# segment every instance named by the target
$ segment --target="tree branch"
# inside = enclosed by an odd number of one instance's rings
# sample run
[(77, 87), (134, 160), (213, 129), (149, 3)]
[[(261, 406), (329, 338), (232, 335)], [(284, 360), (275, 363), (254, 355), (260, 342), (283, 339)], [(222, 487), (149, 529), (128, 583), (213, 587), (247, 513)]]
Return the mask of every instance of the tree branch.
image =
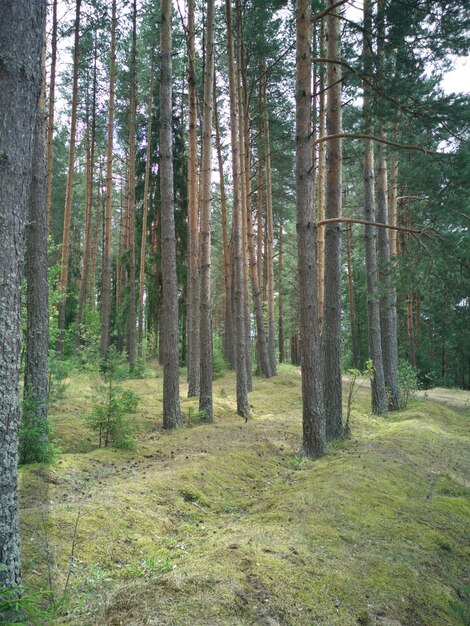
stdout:
[(415, 150), (427, 155), (430, 154), (439, 154), (418, 145), (413, 145), (401, 144), (385, 138), (361, 133), (338, 133), (340, 134), (328, 135), (317, 138), (312, 144), (317, 145), (325, 141), (339, 139), (366, 139), (371, 140), (405, 150)]
[(310, 21), (314, 22), (319, 20), (330, 13), (333, 10), (344, 4), (345, 4), (350, 1), (348, 0), (338, 0), (337, 2), (312, 16)]
[(435, 230), (429, 227), (426, 227), (421, 230), (416, 230), (400, 226), (394, 226), (379, 222), (372, 222), (356, 218), (336, 217), (338, 218), (331, 218), (320, 221), (316, 223), (316, 227), (325, 226), (336, 223), (348, 223), (350, 224), (355, 223), (370, 226), (389, 229), (407, 233), (416, 236), (428, 235), (428, 233), (436, 234)]

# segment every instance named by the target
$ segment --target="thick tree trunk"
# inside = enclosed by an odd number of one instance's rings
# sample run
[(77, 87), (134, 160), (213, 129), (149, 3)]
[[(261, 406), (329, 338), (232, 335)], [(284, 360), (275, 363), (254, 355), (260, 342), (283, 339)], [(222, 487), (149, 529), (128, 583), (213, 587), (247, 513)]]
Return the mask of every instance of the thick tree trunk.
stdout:
[(248, 399), (248, 388), (246, 358), (244, 273), (243, 262), (243, 247), (242, 210), (240, 188), (240, 177), (239, 126), (239, 116), (237, 90), (237, 82), (235, 66), (233, 36), (232, 31), (232, 19), (231, 0), (225, 0), (226, 11), (228, 64), (230, 99), (230, 118), (233, 182), (233, 240), (234, 262), (234, 273), (232, 285), (232, 292), (235, 322), (236, 358), (237, 413), (247, 419), (249, 412)]
[(188, 326), (188, 397), (198, 396), (200, 389), (200, 368), (201, 354), (200, 317), (201, 313), (200, 298), (199, 241), (199, 213), (198, 190), (198, 154), (197, 131), (197, 105), (195, 59), (195, 0), (188, 0), (188, 78), (189, 112), (188, 153), (188, 254), (189, 258), (188, 279), (188, 312), (187, 316)]
[(296, 13), (296, 195), (297, 221), (300, 332), (301, 352), (303, 436), (303, 450), (307, 456), (319, 456), (326, 452), (326, 428), (323, 404), (323, 392), (321, 382), (321, 350), (318, 320), (316, 239), (317, 233), (315, 225), (312, 221), (313, 192), (312, 183), (311, 106), (311, 63), (310, 58), (311, 28), (311, 8), (309, 0), (297, 0)]
[(272, 192), (270, 142), (270, 131), (269, 124), (266, 80), (264, 80), (264, 100), (263, 104), (264, 122), (265, 155), (266, 177), (266, 223), (267, 245), (266, 254), (267, 276), (268, 329), (268, 352), (270, 364), (271, 375), (276, 375), (275, 321), (274, 282), (274, 238), (273, 215)]
[(101, 294), (101, 328), (100, 357), (103, 361), (107, 355), (109, 344), (112, 288), (111, 279), (111, 238), (113, 171), (113, 136), (115, 101), (115, 69), (116, 45), (115, 41), (116, 35), (116, 0), (112, 1), (110, 62), (110, 77), (108, 111), (108, 120), (106, 182), (106, 196), (104, 222), (103, 259)]
[(202, 140), (201, 179), (201, 214), (200, 247), (201, 252), (200, 263), (200, 354), (201, 358), (200, 367), (200, 383), (199, 410), (205, 413), (205, 422), (213, 422), (212, 381), (212, 329), (211, 306), (211, 174), (212, 139), (213, 89), (214, 73), (214, 0), (207, 0), (204, 81), (204, 94)]
[[(26, 254), (25, 273), (27, 280), (27, 324), (24, 381), (24, 394), (23, 421), (27, 423), (32, 430), (37, 430), (41, 439), (41, 449), (46, 450), (48, 443), (48, 431), (46, 422), (48, 415), (48, 365), (49, 321), (48, 288), (48, 263), (47, 254), (48, 232), (46, 198), (45, 111), (45, 31), (42, 61), (42, 88), (37, 112), (32, 161), (32, 177), (29, 204), (29, 221), (26, 233)], [(36, 460), (43, 461), (42, 457)]]
[[(341, 366), (341, 227), (338, 223), (325, 226), (324, 243), (324, 298), (323, 321), (324, 394), (327, 440), (334, 440), (342, 437), (342, 389)], [(342, 183), (342, 143), (340, 138), (326, 142), (326, 190), (325, 219), (341, 217)], [(327, 74), (326, 135), (335, 135), (342, 133), (341, 92), (341, 69), (339, 65), (327, 63)], [(329, 59), (340, 59), (340, 22), (338, 9), (333, 9), (328, 15), (327, 21), (328, 43), (327, 55)], [(332, 6), (335, 0), (328, 0), (328, 6)]]
[(135, 371), (136, 344), (136, 271), (135, 248), (135, 135), (136, 109), (136, 50), (137, 28), (137, 5), (136, 0), (133, 0), (132, 19), (132, 40), (131, 55), (130, 78), (130, 100), (129, 123), (129, 163), (128, 186), (128, 221), (129, 226), (128, 230), (129, 256), (129, 302), (128, 335), (127, 348), (128, 352), (129, 368), (132, 375)]
[(2, 81), (0, 92), (0, 183), (0, 239), (2, 247), (0, 258), (0, 586), (12, 587), (20, 595), (19, 585), (21, 585), (17, 480), (19, 410), (19, 385), (21, 338), (21, 293), (26, 219), (32, 176), (31, 168), (38, 104), (41, 86), (41, 61), (42, 37), (45, 26), (45, 0), (4, 0), (1, 7), (0, 28), (0, 62)]
[[(372, 413), (380, 415), (387, 414), (387, 403), (382, 354), (378, 284), (377, 253), (376, 249), (377, 241), (377, 230), (375, 226), (365, 225), (365, 255), (368, 325), (369, 355), (373, 365), (373, 377), (371, 382), (372, 402)], [(376, 222), (375, 199), (374, 155), (372, 139), (366, 139), (364, 149), (364, 163), (363, 167), (364, 185), (364, 209), (365, 220), (369, 222)], [(371, 0), (364, 0), (364, 70), (366, 75), (371, 75), (371, 57), (372, 53), (370, 39), (372, 21), (371, 6)], [(365, 83), (364, 88), (364, 134), (372, 135), (371, 104), (371, 98), (370, 87)]]
[(171, 30), (172, 12), (172, 0), (162, 0), (161, 4), (160, 93), (160, 177), (162, 260), (163, 292), (163, 313), (161, 322), (163, 343), (163, 365), (164, 369), (163, 382), (163, 426), (168, 429), (182, 426), (179, 396), (178, 316), (178, 298), (176, 260), (176, 247), (174, 205), (173, 176), (172, 106), (172, 34)]
[(76, 139), (77, 108), (78, 98), (78, 74), (79, 52), (80, 30), (80, 14), (81, 0), (76, 0), (76, 8), (74, 42), (73, 73), (71, 117), (71, 122), (66, 193), (64, 213), (63, 234), (61, 254), (60, 294), (58, 328), (59, 332), (57, 343), (57, 351), (62, 354), (64, 345), (64, 336), (66, 312), (66, 304), (68, 281), (70, 245), (71, 218), (74, 184), (75, 149)]
[(145, 280), (145, 268), (146, 246), (149, 196), (150, 177), (151, 165), (151, 142), (153, 101), (154, 79), (155, 55), (155, 48), (152, 48), (151, 59), (149, 91), (147, 109), (147, 114), (148, 118), (147, 125), (147, 138), (146, 159), (144, 183), (143, 210), (140, 257), (139, 280), (139, 299), (138, 322), (138, 346), (137, 350), (139, 359), (143, 357), (143, 341), (144, 319), (144, 302)]
[(56, 70), (57, 56), (57, 30), (58, 25), (57, 14), (57, 0), (53, 0), (52, 9), (52, 23), (50, 73), (49, 84), (49, 103), (47, 137), (47, 157), (46, 162), (47, 184), (46, 199), (47, 221), (49, 231), (51, 216), (52, 194), (53, 164), (53, 151), (54, 129), (55, 97)]

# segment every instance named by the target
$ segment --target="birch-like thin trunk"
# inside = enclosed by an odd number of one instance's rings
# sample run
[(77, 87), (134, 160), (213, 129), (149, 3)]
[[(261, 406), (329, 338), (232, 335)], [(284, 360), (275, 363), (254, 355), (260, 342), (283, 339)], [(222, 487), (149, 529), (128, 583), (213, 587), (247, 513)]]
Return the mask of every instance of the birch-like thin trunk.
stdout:
[(199, 410), (205, 412), (204, 420), (209, 423), (213, 421), (212, 382), (212, 328), (211, 305), (211, 172), (212, 138), (213, 91), (214, 73), (214, 0), (207, 0), (205, 51), (202, 144), (201, 175), (201, 198), (200, 257), (200, 379)]
[[(339, 223), (325, 226), (324, 238), (324, 263), (323, 322), (324, 394), (327, 440), (333, 440), (340, 438), (343, 430), (342, 417), (341, 337), (341, 227)], [(326, 169), (325, 214), (326, 219), (341, 217), (342, 197), (342, 139), (335, 139), (326, 142)], [(342, 133), (341, 84), (341, 66), (333, 63), (327, 63), (326, 135), (336, 135)], [(339, 8), (330, 10), (327, 19), (327, 58), (340, 60), (340, 27)], [(335, 0), (328, 0), (328, 6), (332, 6)]]
[(188, 388), (188, 397), (198, 396), (200, 388), (200, 350), (201, 346), (200, 327), (200, 286), (199, 263), (199, 213), (198, 190), (198, 153), (197, 130), (197, 107), (195, 57), (195, 0), (188, 0), (188, 83), (189, 105), (188, 156), (188, 251), (189, 261), (187, 290), (188, 294), (187, 330), (188, 338), (188, 356), (187, 360)]
[(243, 251), (242, 210), (240, 191), (239, 117), (237, 89), (237, 79), (235, 65), (232, 26), (232, 17), (231, 0), (225, 0), (227, 31), (227, 43), (230, 103), (230, 120), (232, 159), (233, 183), (233, 247), (234, 255), (233, 300), (235, 324), (236, 358), (237, 413), (247, 419), (249, 412), (248, 399), (248, 388), (246, 358), (245, 313)]
[(57, 342), (57, 352), (62, 354), (64, 345), (64, 337), (69, 266), (70, 246), (71, 217), (74, 185), (74, 176), (76, 135), (78, 92), (78, 73), (79, 53), (80, 31), (80, 14), (81, 0), (76, 0), (76, 9), (74, 31), (74, 46), (73, 69), (72, 92), (71, 120), (67, 178), (63, 228), (63, 233), (61, 253), (61, 269), (59, 285), (60, 293), (58, 328), (59, 332)]
[(303, 449), (306, 456), (318, 456), (326, 453), (326, 427), (323, 403), (323, 393), (321, 381), (322, 356), (318, 318), (317, 279), (317, 229), (312, 221), (313, 199), (312, 168), (311, 115), (311, 71), (310, 48), (312, 31), (310, 0), (297, 0), (296, 13), (296, 195), (299, 291), (299, 315), (301, 347), (300, 351), (302, 387)]
[(179, 427), (182, 423), (179, 395), (179, 359), (178, 346), (179, 340), (178, 317), (178, 295), (176, 261), (176, 248), (174, 204), (173, 164), (172, 115), (172, 0), (161, 0), (160, 63), (161, 74), (160, 81), (160, 186), (161, 208), (162, 269), (163, 297), (163, 313), (161, 321), (161, 337), (163, 341), (163, 427), (169, 429)]
[(138, 321), (138, 330), (137, 351), (139, 359), (143, 357), (143, 341), (144, 319), (144, 302), (145, 280), (145, 268), (146, 246), (149, 196), (151, 161), (151, 144), (152, 122), (153, 100), (155, 57), (155, 49), (153, 46), (151, 55), (151, 59), (149, 89), (147, 109), (147, 136), (146, 159), (144, 183), (143, 210), (141, 240), (139, 278), (139, 298)]

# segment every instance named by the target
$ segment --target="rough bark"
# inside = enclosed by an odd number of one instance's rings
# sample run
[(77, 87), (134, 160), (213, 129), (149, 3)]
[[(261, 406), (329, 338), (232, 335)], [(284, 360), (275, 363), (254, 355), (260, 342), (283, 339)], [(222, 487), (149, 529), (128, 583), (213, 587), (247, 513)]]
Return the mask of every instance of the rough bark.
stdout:
[[(45, 111), (45, 31), (42, 61), (42, 88), (37, 111), (32, 160), (32, 175), (29, 205), (28, 226), (26, 230), (26, 254), (25, 273), (27, 280), (27, 323), (24, 380), (24, 395), (25, 403), (22, 419), (28, 421), (31, 428), (37, 428), (38, 421), (46, 421), (48, 416), (48, 382), (49, 313), (48, 296), (48, 263), (47, 254), (48, 232), (46, 198)], [(42, 449), (47, 449), (48, 441), (47, 424), (43, 428), (39, 428)]]
[(161, 337), (163, 341), (163, 426), (167, 429), (175, 428), (182, 425), (179, 396), (178, 311), (178, 297), (176, 263), (176, 248), (173, 183), (172, 101), (172, 34), (171, 30), (172, 12), (172, 0), (161, 0), (160, 67), (160, 180), (162, 257), (163, 308), (161, 324)]
[(49, 229), (51, 217), (52, 193), (53, 163), (54, 116), (55, 110), (55, 92), (56, 74), (57, 52), (57, 28), (58, 24), (57, 15), (57, 0), (53, 0), (52, 7), (52, 21), (50, 75), (49, 82), (48, 124), (47, 131), (47, 158), (46, 162), (47, 182), (46, 200), (47, 220), (48, 229)]
[(188, 312), (187, 316), (188, 326), (188, 356), (187, 360), (188, 388), (188, 397), (198, 396), (200, 388), (200, 367), (201, 355), (200, 317), (201, 311), (200, 298), (199, 241), (198, 166), (197, 119), (197, 105), (195, 59), (195, 0), (188, 0), (188, 84), (189, 106), (188, 155), (188, 254), (189, 258), (188, 279)]
[(323, 392), (321, 382), (321, 351), (318, 318), (316, 248), (317, 229), (312, 221), (313, 192), (312, 185), (311, 104), (311, 69), (310, 54), (311, 32), (311, 8), (309, 0), (297, 0), (296, 13), (296, 191), (299, 297), (299, 312), (301, 351), (303, 440), (303, 451), (308, 456), (319, 456), (326, 452), (326, 428), (323, 404)]
[[(324, 280), (325, 269), (324, 264), (325, 229), (319, 228), (317, 231), (317, 262), (318, 268), (317, 272), (318, 292), (318, 312), (321, 330), (323, 323), (324, 301), (324, 293), (325, 289)], [(321, 222), (325, 216), (325, 203), (326, 161), (326, 145), (324, 141), (319, 144), (317, 185), (318, 183), (317, 198), (317, 221)], [(326, 136), (326, 79), (325, 68), (320, 65), (319, 76), (319, 128), (318, 133), (320, 139)], [(324, 19), (321, 20), (320, 26), (319, 41), (320, 53), (322, 57), (325, 48), (326, 32)], [(339, 66), (335, 66), (338, 73), (340, 72)]]
[(201, 179), (201, 193), (202, 199), (201, 208), (200, 247), (200, 380), (199, 409), (205, 413), (205, 422), (213, 422), (212, 381), (212, 328), (211, 305), (211, 171), (212, 137), (213, 90), (214, 68), (214, 0), (207, 0), (205, 52), (203, 117), (202, 140)]
[(2, 81), (0, 92), (0, 206), (0, 240), (3, 248), (0, 257), (0, 585), (17, 589), (21, 585), (17, 482), (17, 454), (19, 415), (19, 386), (21, 335), (21, 292), (26, 221), (31, 179), (32, 153), (38, 102), (41, 86), (41, 54), (45, 15), (45, 0), (3, 0), (0, 15), (0, 62)]
[(285, 361), (284, 336), (284, 327), (283, 304), (283, 213), (281, 209), (279, 229), (279, 247), (278, 270), (278, 326), (279, 348), (279, 362), (282, 363)]
[(151, 59), (149, 89), (147, 109), (147, 136), (146, 159), (144, 183), (143, 210), (141, 240), (140, 258), (139, 279), (139, 298), (138, 321), (138, 337), (137, 346), (138, 357), (142, 359), (143, 353), (143, 337), (144, 315), (145, 268), (146, 245), (150, 180), (151, 162), (151, 142), (153, 101), (154, 79), (155, 55), (155, 48), (152, 48)]
[(236, 363), (236, 377), (237, 413), (247, 419), (249, 413), (246, 359), (244, 284), (242, 218), (242, 211), (240, 193), (240, 161), (238, 128), (239, 122), (238, 99), (237, 95), (233, 37), (232, 30), (232, 19), (231, 0), (225, 0), (227, 31), (227, 45), (230, 100), (230, 121), (232, 160), (233, 182), (233, 239), (234, 273), (232, 285), (232, 293), (235, 323)]
[[(342, 436), (342, 389), (341, 366), (341, 224), (328, 224), (324, 230), (324, 286), (323, 321), (324, 395), (327, 439), (332, 441)], [(342, 187), (342, 149), (341, 138), (326, 142), (326, 183), (325, 219), (340, 217), (341, 213)], [(341, 94), (341, 66), (329, 62), (327, 71), (326, 131), (328, 135), (342, 133)], [(327, 18), (328, 46), (328, 59), (340, 59), (340, 22), (338, 9), (332, 9)], [(328, 0), (329, 7), (334, 4), (333, 0)]]
[(60, 294), (58, 326), (59, 332), (57, 343), (57, 352), (62, 353), (63, 349), (66, 309), (66, 304), (68, 281), (70, 246), (71, 216), (74, 186), (74, 177), (77, 113), (78, 95), (78, 73), (79, 53), (80, 31), (80, 16), (81, 0), (76, 0), (76, 9), (74, 31), (73, 83), (72, 88), (71, 120), (66, 191), (64, 212), (63, 233), (61, 255)]
[(352, 270), (352, 260), (351, 256), (352, 248), (352, 226), (350, 223), (347, 230), (346, 246), (347, 254), (348, 291), (349, 301), (350, 327), (351, 329), (351, 340), (352, 348), (353, 366), (357, 369), (359, 365), (357, 335), (356, 324), (355, 309), (354, 286)]
[(136, 277), (135, 242), (135, 186), (136, 182), (135, 171), (135, 162), (136, 158), (135, 149), (136, 138), (135, 133), (137, 97), (136, 94), (136, 51), (137, 29), (137, 5), (136, 0), (133, 0), (132, 19), (132, 38), (131, 55), (130, 78), (130, 100), (129, 123), (129, 161), (128, 184), (128, 233), (129, 255), (129, 303), (128, 336), (127, 346), (129, 366), (132, 375), (135, 370), (136, 346)]
[[(371, 383), (372, 403), (372, 413), (380, 415), (387, 414), (387, 403), (382, 354), (378, 284), (377, 251), (377, 227), (369, 225), (365, 225), (365, 252), (368, 330), (369, 355), (373, 365), (373, 375)], [(364, 183), (364, 215), (366, 221), (376, 222), (374, 160), (373, 140), (365, 138), (363, 171)], [(372, 22), (371, 9), (371, 0), (364, 0), (364, 73), (369, 76), (371, 72), (371, 57), (372, 53), (369, 36)], [(370, 87), (365, 83), (364, 90), (363, 112), (364, 118), (364, 133), (370, 136), (372, 128)]]
[(116, 0), (112, 1), (110, 64), (110, 81), (109, 88), (107, 150), (106, 177), (106, 193), (104, 223), (103, 256), (101, 295), (101, 325), (100, 356), (102, 360), (106, 358), (109, 345), (109, 338), (111, 307), (111, 237), (113, 174), (113, 137), (115, 102), (115, 87), (116, 33)]

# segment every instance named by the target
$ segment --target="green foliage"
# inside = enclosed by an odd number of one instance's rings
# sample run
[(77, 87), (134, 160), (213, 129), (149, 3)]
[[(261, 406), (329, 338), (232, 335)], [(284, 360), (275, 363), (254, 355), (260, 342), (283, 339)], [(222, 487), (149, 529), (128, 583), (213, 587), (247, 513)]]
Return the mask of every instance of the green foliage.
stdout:
[(407, 360), (400, 360), (398, 371), (399, 398), (400, 408), (404, 409), (407, 407), (409, 399), (414, 396), (418, 388), (418, 381), (416, 372)]
[(223, 347), (221, 338), (218, 334), (214, 334), (213, 337), (212, 367), (213, 379), (217, 379), (222, 377), (226, 370), (226, 364), (223, 355)]
[(54, 457), (57, 451), (51, 439), (51, 427), (48, 419), (44, 417), (44, 413), (42, 403), (23, 398), (21, 419), (19, 433), (19, 465), (34, 463), (46, 463), (51, 461)]
[(65, 399), (65, 393), (68, 387), (68, 383), (65, 382), (71, 370), (71, 365), (68, 361), (60, 359), (54, 349), (49, 351), (49, 404), (52, 405)]
[(13, 588), (1, 586), (0, 589), (0, 622), (8, 624), (17, 624), (23, 626), (37, 626), (53, 622), (53, 615), (42, 607), (44, 597), (50, 592), (25, 592), (25, 588), (19, 587)]
[(206, 415), (206, 411), (202, 410), (198, 410), (194, 407), (188, 407), (187, 421), (187, 426), (192, 426), (204, 423)]

